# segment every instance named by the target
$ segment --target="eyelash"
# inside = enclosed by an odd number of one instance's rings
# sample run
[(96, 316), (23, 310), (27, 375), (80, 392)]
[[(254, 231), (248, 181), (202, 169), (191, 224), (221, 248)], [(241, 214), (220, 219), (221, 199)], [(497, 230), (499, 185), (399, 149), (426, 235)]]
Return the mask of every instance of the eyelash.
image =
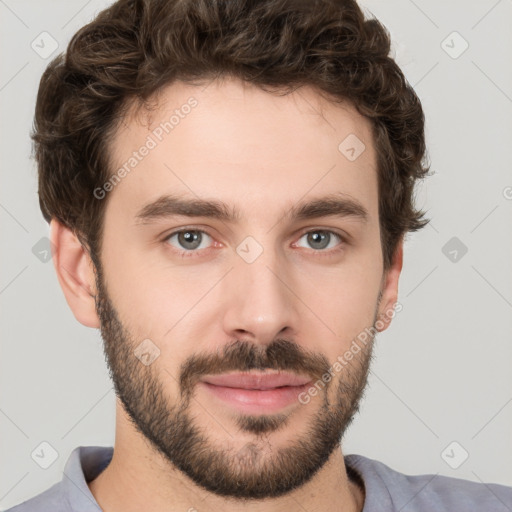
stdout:
[[(316, 228), (301, 233), (299, 239), (308, 234), (317, 232), (328, 233), (335, 236), (341, 241), (337, 248), (326, 250), (313, 250), (317, 255), (318, 257), (331, 256), (341, 251), (348, 242), (344, 236), (332, 230)], [(215, 238), (205, 230), (194, 228), (184, 228), (174, 231), (165, 237), (162, 241), (168, 245), (168, 242), (170, 238), (181, 233), (192, 231), (202, 233), (208, 235), (211, 239)], [(200, 252), (208, 249), (204, 249), (186, 250), (180, 251), (171, 246), (173, 251), (181, 258), (197, 257), (201, 256)]]

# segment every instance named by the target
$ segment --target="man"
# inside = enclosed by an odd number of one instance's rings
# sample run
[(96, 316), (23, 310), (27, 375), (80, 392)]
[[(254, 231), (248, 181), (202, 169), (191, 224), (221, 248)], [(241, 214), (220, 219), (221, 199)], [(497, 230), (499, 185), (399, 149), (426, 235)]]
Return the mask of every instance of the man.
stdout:
[(65, 54), (51, 62), (40, 83), (33, 136), (38, 164), (40, 204), (51, 231), (57, 275), (67, 301), (79, 323), (101, 329), (107, 361), (117, 396), (115, 447), (78, 447), (69, 457), (63, 481), (11, 511), (47, 510), (58, 511), (250, 511), (505, 510), (512, 507), (512, 489), (499, 484), (480, 484), (434, 475), (404, 476), (381, 463), (358, 455), (342, 455), (341, 439), (357, 410), (366, 383), (375, 333), (387, 329), (396, 311), (405, 233), (423, 228), (428, 221), (413, 206), (414, 182), (426, 176), (423, 112), (419, 100), (389, 55), (390, 39), (381, 23), (366, 19), (355, 2), (192, 0), (122, 1), (114, 3), (74, 36)]

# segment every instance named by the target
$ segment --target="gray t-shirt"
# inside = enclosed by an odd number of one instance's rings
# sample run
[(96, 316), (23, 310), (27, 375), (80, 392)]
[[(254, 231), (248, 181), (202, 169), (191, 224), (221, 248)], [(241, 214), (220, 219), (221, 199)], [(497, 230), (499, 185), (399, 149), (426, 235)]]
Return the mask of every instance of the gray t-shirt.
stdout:
[[(365, 500), (363, 512), (487, 512), (512, 512), (512, 487), (495, 484), (486, 484), (432, 474), (411, 476), (400, 473), (379, 462), (360, 455), (352, 454), (344, 457), (349, 477), (365, 488)], [(96, 512), (101, 511), (86, 483), (92, 480), (109, 465), (113, 452), (113, 447), (91, 446), (80, 446), (73, 450), (65, 466), (62, 480), (43, 492), (10, 509), (6, 512)]]

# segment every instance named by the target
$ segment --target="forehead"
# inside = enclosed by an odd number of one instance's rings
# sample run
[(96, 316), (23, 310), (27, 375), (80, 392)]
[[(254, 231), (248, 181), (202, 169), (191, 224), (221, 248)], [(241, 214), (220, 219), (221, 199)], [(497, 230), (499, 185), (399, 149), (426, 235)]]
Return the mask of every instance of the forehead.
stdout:
[(377, 217), (377, 181), (376, 156), (370, 122), (349, 103), (334, 104), (307, 86), (286, 95), (275, 94), (237, 80), (222, 79), (199, 86), (176, 82), (160, 91), (151, 110), (131, 109), (116, 131), (110, 149), (111, 171), (122, 175), (109, 192), (109, 208), (122, 208), (124, 214), (134, 218), (142, 206), (165, 194), (193, 198), (217, 198), (236, 207), (241, 212), (250, 207), (259, 208), (259, 214), (266, 215), (282, 210), (283, 205), (296, 203), (309, 197), (341, 193), (359, 200), (372, 217)]

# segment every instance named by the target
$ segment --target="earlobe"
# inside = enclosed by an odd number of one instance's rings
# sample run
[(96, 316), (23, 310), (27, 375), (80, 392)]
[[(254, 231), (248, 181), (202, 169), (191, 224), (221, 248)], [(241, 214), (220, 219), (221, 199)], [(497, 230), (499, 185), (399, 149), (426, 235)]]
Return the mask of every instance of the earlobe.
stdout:
[(54, 218), (50, 225), (50, 239), (54, 248), (53, 260), (58, 279), (68, 304), (77, 320), (87, 327), (99, 328), (100, 324), (95, 305), (96, 286), (94, 266), (89, 255), (73, 232)]
[(396, 304), (398, 296), (398, 287), (399, 279), (403, 264), (403, 236), (398, 244), (394, 254), (392, 263), (390, 267), (383, 277), (383, 283), (381, 291), (382, 297), (379, 308), (378, 319), (376, 322), (376, 327), (379, 332), (386, 330), (389, 326), (394, 315), (394, 305)]

